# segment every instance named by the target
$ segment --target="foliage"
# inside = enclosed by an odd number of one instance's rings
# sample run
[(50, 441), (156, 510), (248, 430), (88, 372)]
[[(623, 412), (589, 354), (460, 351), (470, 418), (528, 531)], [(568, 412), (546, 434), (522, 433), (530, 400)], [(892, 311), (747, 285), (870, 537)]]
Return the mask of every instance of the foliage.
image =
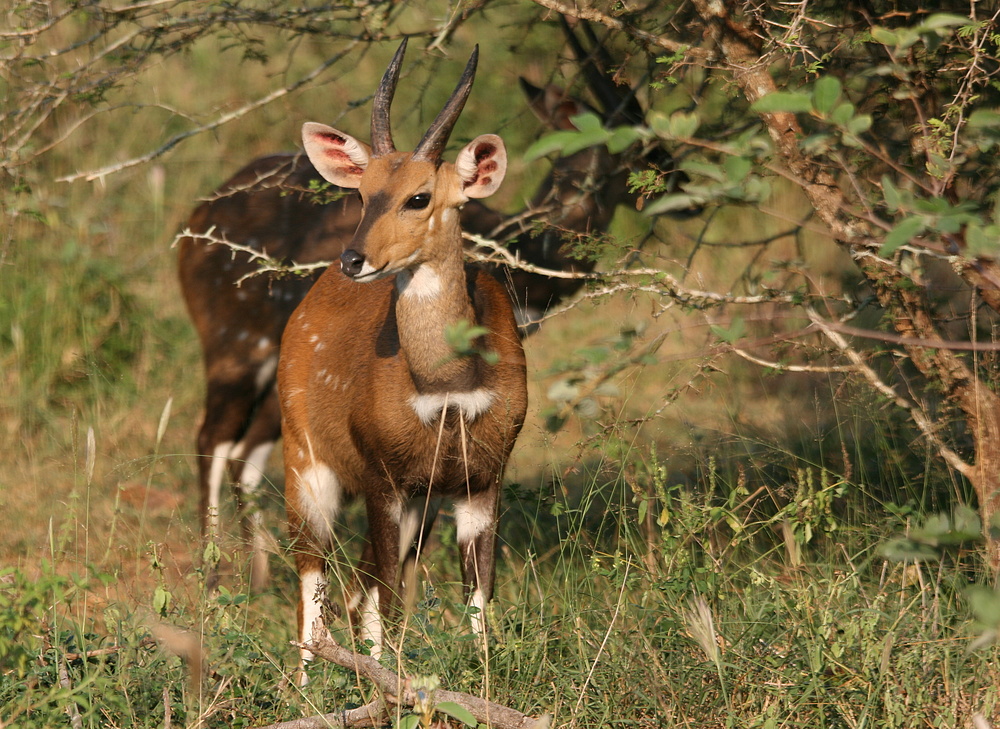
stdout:
[[(240, 583), (239, 544), (227, 537), (204, 553), (226, 573), (218, 595), (202, 592), (191, 455), (201, 387), (193, 338), (175, 289), (168, 242), (195, 200), (255, 154), (289, 148), (303, 119), (341, 114), (358, 127), (385, 50), (404, 34), (424, 41), (397, 108), (401, 119), (415, 120), (436, 102), (424, 92), (438, 65), (478, 39), (492, 62), (465, 114), (501, 128), (510, 149), (545, 157), (601, 144), (614, 152), (648, 146), (671, 152), (686, 181), (650, 167), (629, 170), (646, 218), (628, 217), (610, 235), (572, 241), (608, 270), (527, 346), (537, 366), (534, 416), (558, 434), (526, 426), (518, 483), (507, 488), (494, 634), (485, 654), (463, 624), (469, 608), (442, 575), (456, 575), (452, 519), (428, 551), (415, 610), (398, 625), (403, 670), (538, 713), (553, 711), (560, 726), (966, 726), (977, 712), (996, 721), (998, 599), (978, 556), (996, 516), (983, 508), (997, 464), (978, 413), (998, 412), (995, 350), (998, 99), (995, 26), (984, 8), (947, 3), (932, 11), (876, 1), (867, 17), (845, 4), (662, 3), (605, 10), (579, 6), (621, 54), (620, 78), (643, 79), (648, 118), (608, 130), (591, 114), (531, 146), (516, 104), (479, 102), (507, 99), (513, 72), (554, 73), (558, 32), (548, 9), (525, 2), (452, 6), (435, 3), (193, 3), (176, 1), (122, 6), (99, 2), (13, 3), (0, 38), (0, 203), (5, 215), (0, 241), (0, 435), (8, 457), (0, 467), (5, 564), (0, 580), (0, 719), (8, 726), (252, 726), (370, 701), (370, 690), (342, 669), (319, 665), (307, 690), (294, 688), (290, 557), (279, 553), (276, 589), (249, 600)], [(434, 701), (396, 724), (469, 719)], [(482, 357), (474, 326), (451, 332), (455, 352)], [(267, 522), (280, 531), (280, 482), (266, 483)], [(541, 171), (532, 164), (507, 199), (519, 202)], [(707, 212), (689, 221), (665, 223), (656, 216), (696, 206)]]

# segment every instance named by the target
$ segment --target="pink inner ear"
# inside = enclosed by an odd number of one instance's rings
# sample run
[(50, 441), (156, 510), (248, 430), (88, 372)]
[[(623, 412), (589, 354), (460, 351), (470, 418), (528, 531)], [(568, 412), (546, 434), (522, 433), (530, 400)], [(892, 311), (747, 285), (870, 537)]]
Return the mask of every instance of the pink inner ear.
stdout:
[(490, 177), (483, 177), (483, 175), (488, 175), (496, 170), (498, 166), (495, 160), (489, 160), (490, 157), (495, 154), (496, 150), (495, 145), (484, 143), (477, 146), (474, 152), (474, 156), (477, 166), (476, 177), (466, 182), (462, 188), (466, 188), (476, 184), (485, 187), (489, 186), (491, 179)]
[(360, 175), (364, 170), (356, 165), (350, 157), (343, 149), (346, 142), (344, 137), (328, 132), (322, 132), (315, 135), (321, 139), (329, 146), (324, 146), (322, 152), (323, 156), (340, 169), (343, 173), (354, 175)]
[(344, 151), (334, 148), (328, 148), (323, 151), (323, 156), (344, 173), (354, 175), (359, 175), (364, 172), (363, 168), (357, 166)]

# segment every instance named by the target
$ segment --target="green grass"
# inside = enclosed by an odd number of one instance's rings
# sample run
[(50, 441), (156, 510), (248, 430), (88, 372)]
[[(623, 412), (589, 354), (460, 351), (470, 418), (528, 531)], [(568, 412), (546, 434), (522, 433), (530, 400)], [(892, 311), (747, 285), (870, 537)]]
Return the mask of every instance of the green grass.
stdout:
[[(650, 462), (626, 483), (617, 463), (596, 464), (579, 482), (507, 489), (497, 598), (489, 610), (496, 630), (485, 654), (462, 618), (452, 522), (444, 521), (425, 559), (417, 604), (404, 620), (401, 664), (407, 675), (436, 675), (447, 688), (482, 694), (531, 714), (554, 713), (557, 726), (727, 726), (854, 727), (965, 726), (972, 710), (992, 715), (996, 698), (996, 648), (969, 650), (975, 635), (965, 591), (975, 562), (971, 554), (953, 553), (942, 566), (887, 563), (878, 553), (879, 535), (899, 524), (873, 510), (838, 518), (830, 506), (795, 512), (797, 557), (779, 535), (790, 514), (767, 513), (709, 460), (691, 488), (663, 481), (666, 470), (650, 453), (631, 454)], [(252, 726), (363, 703), (373, 697), (371, 689), (337, 666), (318, 665), (304, 691), (290, 683), (296, 657), (291, 648), (294, 581), (286, 562), (276, 557), (276, 585), (267, 594), (247, 600), (237, 573), (217, 597), (205, 597), (197, 573), (177, 584), (168, 574), (164, 555), (153, 545), (145, 556), (153, 580), (135, 581), (142, 592), (123, 598), (116, 576), (95, 563), (79, 574), (61, 574), (46, 557), (36, 574), (6, 569), (0, 581), (0, 703), (9, 726), (48, 726), (66, 721), (66, 708), (76, 706), (84, 726), (162, 726), (167, 704), (176, 725)], [(799, 490), (817, 499), (823, 489), (849, 491), (859, 487), (819, 472), (803, 475)], [(205, 680), (192, 683), (185, 657), (194, 645), (203, 651)], [(341, 620), (332, 620), (337, 637), (350, 644)], [(45, 548), (59, 556), (55, 534)]]
[[(485, 656), (463, 621), (453, 523), (445, 516), (424, 560), (415, 608), (402, 626), (402, 670), (535, 714), (552, 713), (557, 727), (967, 727), (974, 712), (997, 718), (997, 648), (972, 644), (998, 621), (970, 598), (969, 585), (988, 582), (974, 553), (950, 547), (942, 563), (902, 564), (884, 560), (879, 546), (928, 514), (971, 497), (923, 448), (908, 425), (867, 391), (835, 375), (777, 375), (717, 352), (708, 316), (636, 296), (573, 310), (528, 340), (532, 410), (513, 459), (505, 492), (493, 639)], [(268, 88), (273, 77), (314, 66), (330, 47), (321, 37), (304, 42), (294, 59), (272, 37), (268, 64), (241, 63), (237, 53), (206, 42), (150, 73), (122, 95), (149, 93), (147, 114), (124, 109), (100, 117), (100, 134), (72, 138), (23, 172), (28, 192), (0, 191), (7, 218), (0, 246), (0, 642), (0, 727), (66, 726), (72, 709), (86, 727), (254, 726), (366, 702), (373, 688), (340, 668), (318, 664), (306, 690), (291, 682), (296, 584), (288, 553), (273, 555), (274, 586), (262, 596), (246, 597), (244, 553), (234, 536), (224, 538), (224, 592), (209, 598), (203, 590), (193, 447), (203, 391), (197, 344), (180, 302), (170, 242), (196, 201), (255, 154), (292, 148), (302, 120), (334, 121), (365, 84), (338, 68), (336, 77), (210, 136), (197, 137), (154, 163), (91, 183), (55, 184), (59, 175), (146, 151), (158, 141)], [(513, 169), (502, 203), (515, 210), (545, 169), (517, 159), (538, 130), (513, 97), (498, 112), (481, 99), (507, 99), (519, 72), (541, 81), (553, 72), (552, 34), (528, 35), (499, 10), (489, 17), (496, 40), (482, 48), (494, 69), (482, 76), (459, 130), (500, 130), (511, 149)], [(732, 230), (764, 227), (758, 211), (734, 209), (713, 219), (703, 241), (702, 221), (660, 224), (641, 255), (706, 287), (730, 287), (751, 263), (795, 262), (831, 282), (844, 274), (841, 261), (810, 259), (814, 248), (788, 238), (759, 253), (712, 247)], [(546, 431), (547, 396), (569, 360), (594, 377), (663, 335), (655, 367), (627, 366), (556, 434)], [(264, 504), (267, 523), (284, 548), (281, 467), (269, 468)], [(620, 215), (613, 233), (636, 243), (650, 226), (636, 215)], [(357, 550), (358, 514), (345, 516), (343, 570)], [(770, 204), (794, 220), (801, 203), (779, 188)], [(205, 679), (192, 682), (187, 662), (195, 645), (204, 653)], [(365, 56), (356, 75), (377, 76), (385, 59)], [(364, 111), (353, 110), (342, 120), (349, 130), (364, 130)], [(331, 620), (339, 638), (349, 642), (342, 620)], [(745, 325), (763, 328), (767, 311)], [(771, 219), (761, 235), (783, 228)]]

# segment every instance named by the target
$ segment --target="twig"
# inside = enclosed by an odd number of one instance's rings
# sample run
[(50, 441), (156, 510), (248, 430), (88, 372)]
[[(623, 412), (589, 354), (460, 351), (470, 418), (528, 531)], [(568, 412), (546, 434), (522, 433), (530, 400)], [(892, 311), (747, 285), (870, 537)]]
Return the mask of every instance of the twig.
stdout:
[(358, 727), (380, 726), (383, 722), (381, 718), (386, 715), (386, 706), (381, 698), (363, 706), (348, 710), (306, 717), (261, 727), (258, 729), (346, 729)]
[(557, 0), (533, 0), (536, 4), (566, 16), (599, 23), (613, 30), (624, 32), (636, 39), (650, 45), (659, 47), (674, 53), (681, 52), (694, 58), (705, 59), (709, 58), (709, 53), (703, 49), (679, 42), (669, 38), (655, 35), (592, 8), (581, 7), (575, 4), (564, 3)]
[(162, 146), (143, 155), (95, 170), (83, 171), (57, 178), (57, 182), (73, 182), (81, 178), (90, 181), (148, 162), (162, 155), (184, 140), (206, 131), (210, 131), (293, 92), (317, 78), (320, 74), (343, 58), (349, 55), (360, 41), (349, 44), (344, 50), (323, 62), (302, 78), (288, 85), (278, 89), (231, 112), (223, 115), (211, 122), (171, 137)]
[[(384, 715), (389, 704), (412, 708), (417, 698), (417, 693), (410, 688), (409, 682), (394, 672), (384, 667), (375, 659), (354, 652), (336, 643), (326, 632), (308, 643), (300, 643), (293, 640), (293, 645), (308, 650), (317, 656), (354, 671), (359, 676), (370, 680), (383, 694), (383, 698), (358, 709), (347, 712), (339, 712), (267, 726), (259, 729), (310, 729), (329, 726), (340, 727), (370, 726), (356, 722), (364, 717), (369, 721)], [(491, 702), (465, 693), (438, 689), (434, 691), (433, 703), (453, 702), (468, 710), (480, 723), (486, 723), (488, 716), (490, 726), (496, 729), (547, 729), (551, 720), (548, 715), (536, 719), (511, 708)]]
[(971, 476), (973, 467), (962, 459), (960, 455), (946, 445), (938, 434), (934, 425), (924, 411), (915, 403), (908, 400), (883, 381), (879, 375), (868, 365), (857, 351), (849, 345), (845, 338), (811, 308), (807, 308), (810, 319), (823, 333), (851, 362), (857, 372), (863, 376), (874, 389), (907, 413), (921, 432), (935, 448), (946, 463), (960, 473), (967, 477)]

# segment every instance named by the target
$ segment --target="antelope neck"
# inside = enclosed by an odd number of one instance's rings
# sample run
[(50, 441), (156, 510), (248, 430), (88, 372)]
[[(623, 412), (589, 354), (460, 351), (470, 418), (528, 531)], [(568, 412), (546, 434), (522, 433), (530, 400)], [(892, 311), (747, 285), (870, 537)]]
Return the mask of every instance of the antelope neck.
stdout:
[(478, 358), (457, 356), (445, 338), (445, 329), (462, 321), (476, 325), (475, 314), (468, 292), (460, 244), (454, 255), (422, 263), (417, 268), (397, 274), (396, 317), (400, 347), (405, 355), (418, 395), (469, 392), (480, 385)]

